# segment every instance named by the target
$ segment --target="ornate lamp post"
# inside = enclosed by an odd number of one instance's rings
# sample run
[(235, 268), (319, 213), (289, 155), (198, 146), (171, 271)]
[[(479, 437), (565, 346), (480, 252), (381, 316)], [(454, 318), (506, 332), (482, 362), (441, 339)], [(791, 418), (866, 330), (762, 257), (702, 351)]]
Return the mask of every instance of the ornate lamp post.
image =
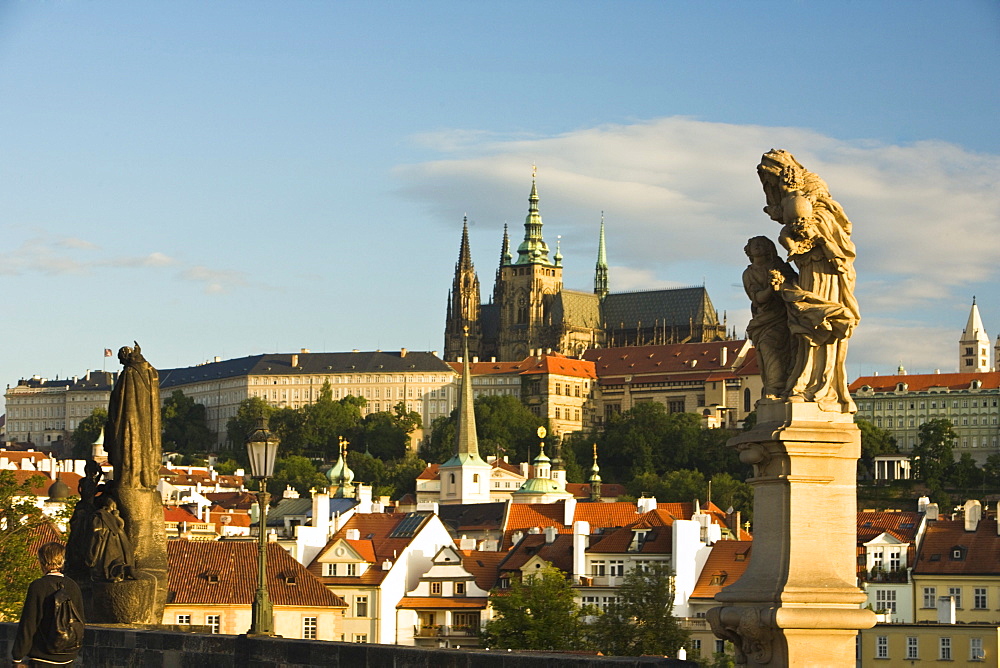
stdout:
[(274, 636), (273, 625), (273, 612), (266, 586), (266, 553), (267, 545), (266, 524), (267, 512), (270, 496), (266, 489), (266, 480), (272, 477), (278, 445), (278, 441), (265, 426), (265, 418), (259, 416), (257, 427), (248, 435), (246, 444), (252, 476), (258, 483), (259, 531), (258, 584), (252, 608), (252, 622), (248, 635)]

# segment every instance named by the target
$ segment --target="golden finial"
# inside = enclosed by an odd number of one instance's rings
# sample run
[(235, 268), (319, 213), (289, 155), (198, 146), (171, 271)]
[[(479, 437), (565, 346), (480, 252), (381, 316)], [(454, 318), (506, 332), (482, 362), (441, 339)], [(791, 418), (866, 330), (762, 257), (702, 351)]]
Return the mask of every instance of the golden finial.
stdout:
[(593, 457), (596, 462), (597, 456), (597, 446), (596, 441), (593, 445)]
[(532, 177), (533, 179), (536, 178), (537, 172), (537, 167), (533, 162), (532, 169)]

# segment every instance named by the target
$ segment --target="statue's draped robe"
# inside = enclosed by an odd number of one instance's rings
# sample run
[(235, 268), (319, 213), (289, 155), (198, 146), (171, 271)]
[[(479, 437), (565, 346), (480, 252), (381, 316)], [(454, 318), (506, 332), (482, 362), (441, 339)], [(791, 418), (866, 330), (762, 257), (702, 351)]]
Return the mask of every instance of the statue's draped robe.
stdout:
[(120, 488), (156, 488), (161, 463), (159, 454), (150, 444), (157, 443), (161, 428), (158, 372), (142, 356), (137, 347), (123, 361), (124, 367), (112, 391), (108, 412), (108, 428), (105, 438), (105, 446), (110, 461), (114, 468), (115, 485)]
[(780, 240), (799, 271), (798, 288), (782, 289), (782, 296), (789, 305), (789, 326), (796, 343), (795, 365), (791, 372), (787, 389), (790, 396), (800, 396), (809, 401), (816, 401), (824, 411), (854, 412), (855, 408), (849, 392), (845, 366), (848, 340), (860, 318), (860, 313), (854, 293), (855, 273), (854, 267), (855, 247), (850, 237), (850, 224), (837, 203), (830, 198), (819, 198), (814, 204), (815, 243), (811, 247), (798, 238), (789, 224), (781, 230)]

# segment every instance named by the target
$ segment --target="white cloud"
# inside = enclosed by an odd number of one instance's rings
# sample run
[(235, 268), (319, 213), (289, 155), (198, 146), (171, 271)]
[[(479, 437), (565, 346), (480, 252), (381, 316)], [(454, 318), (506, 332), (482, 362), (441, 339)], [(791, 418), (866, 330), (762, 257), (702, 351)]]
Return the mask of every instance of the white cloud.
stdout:
[[(955, 303), (967, 304), (973, 284), (978, 285), (982, 304), (994, 304), (1000, 317), (1000, 290), (982, 296), (982, 285), (995, 283), (1000, 263), (1000, 156), (974, 153), (937, 140), (895, 145), (863, 140), (840, 140), (803, 128), (743, 126), (672, 117), (625, 125), (605, 125), (548, 137), (504, 137), (467, 131), (424, 134), (419, 141), (437, 150), (443, 159), (396, 168), (403, 194), (426, 204), (439, 220), (454, 220), (465, 210), (474, 210), (479, 224), (496, 226), (524, 215), (531, 165), (537, 164), (541, 212), (548, 234), (563, 234), (565, 247), (573, 246), (573, 238), (593, 239), (601, 210), (606, 214), (609, 262), (617, 264), (610, 277), (615, 290), (659, 287), (660, 282), (700, 283), (702, 276), (716, 277), (719, 285), (736, 284), (746, 260), (741, 250), (746, 239), (762, 233), (775, 238), (779, 227), (760, 210), (765, 202), (756, 171), (761, 154), (772, 148), (787, 148), (810, 170), (824, 178), (854, 224), (854, 240), (858, 247), (858, 290), (864, 319), (857, 337), (855, 362), (896, 366), (899, 360), (954, 367), (954, 341), (964, 322), (951, 322)], [(723, 303), (713, 294), (720, 310), (742, 308), (746, 303)], [(566, 257), (567, 269), (584, 258)], [(941, 328), (936, 318), (949, 318)]]
[(200, 265), (195, 265), (181, 271), (178, 276), (184, 280), (191, 281), (203, 284), (205, 294), (218, 294), (225, 293), (236, 287), (243, 287), (248, 284), (245, 273), (236, 271), (222, 270), (216, 270)]

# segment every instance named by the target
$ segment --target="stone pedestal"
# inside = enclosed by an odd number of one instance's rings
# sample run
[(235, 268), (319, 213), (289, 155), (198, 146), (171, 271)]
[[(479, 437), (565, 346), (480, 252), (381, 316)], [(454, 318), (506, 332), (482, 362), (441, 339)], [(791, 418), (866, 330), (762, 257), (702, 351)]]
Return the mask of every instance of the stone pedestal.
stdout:
[[(113, 493), (118, 501), (128, 537), (133, 547), (135, 563), (132, 573), (137, 580), (145, 583), (130, 585), (127, 589), (117, 590), (119, 601), (115, 618), (99, 620), (124, 623), (161, 624), (167, 595), (167, 571), (166, 538), (161, 497), (156, 489), (122, 487), (115, 489)], [(122, 606), (128, 601), (135, 601), (135, 609), (127, 612)], [(148, 596), (143, 600), (136, 598), (141, 594)], [(111, 583), (111, 587), (124, 583)]]
[(729, 445), (737, 448), (742, 462), (753, 465), (753, 475), (748, 481), (754, 489), (754, 536), (751, 560), (742, 578), (715, 596), (723, 606), (711, 609), (707, 616), (716, 635), (735, 643), (739, 666), (854, 666), (856, 631), (875, 625), (875, 614), (859, 607), (866, 597), (856, 585), (856, 464), (860, 454), (860, 433), (851, 415), (820, 411), (815, 403), (764, 400), (757, 407), (758, 423), (754, 429), (730, 440)]

